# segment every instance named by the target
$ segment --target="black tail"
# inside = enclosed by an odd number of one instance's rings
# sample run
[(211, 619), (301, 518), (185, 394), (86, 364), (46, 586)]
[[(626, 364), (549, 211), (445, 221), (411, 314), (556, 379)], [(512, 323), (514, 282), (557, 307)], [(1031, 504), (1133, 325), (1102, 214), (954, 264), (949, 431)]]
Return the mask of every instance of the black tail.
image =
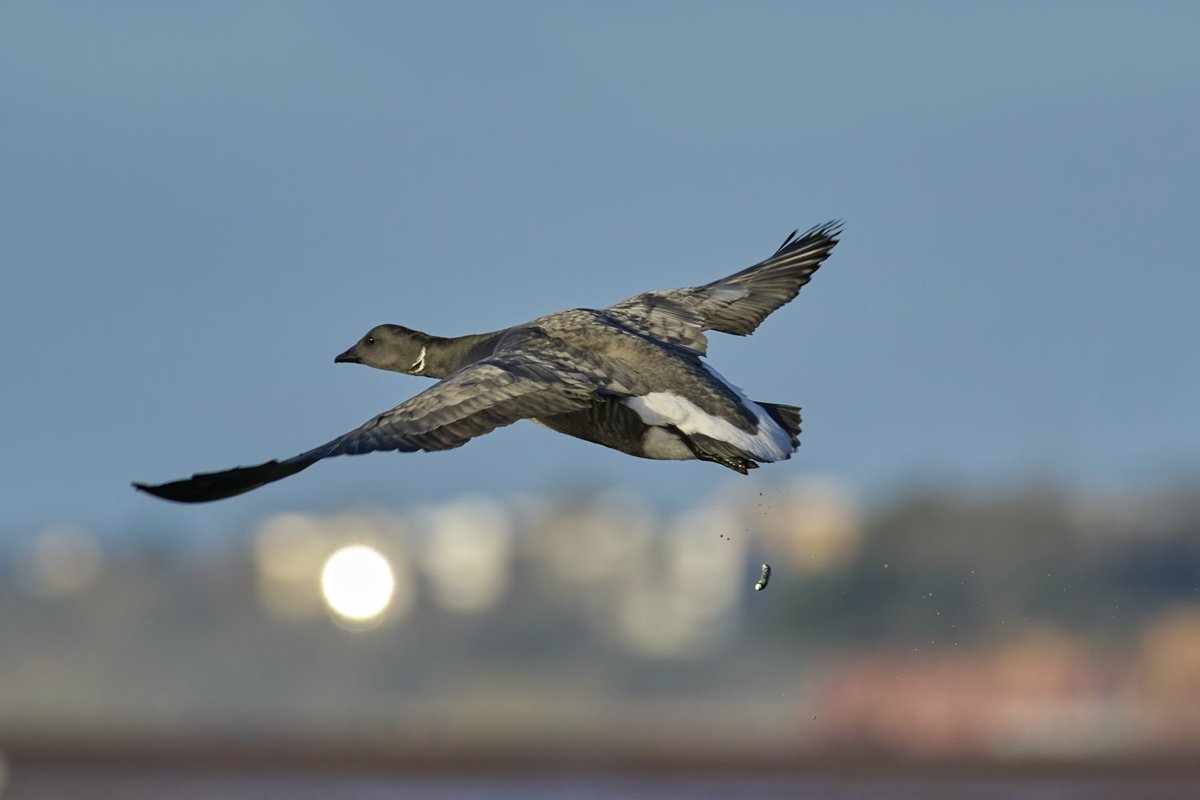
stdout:
[(798, 437), (801, 431), (801, 408), (794, 406), (761, 402), (757, 404), (762, 407), (772, 419), (782, 427), (791, 437), (791, 443), (794, 448), (800, 446)]

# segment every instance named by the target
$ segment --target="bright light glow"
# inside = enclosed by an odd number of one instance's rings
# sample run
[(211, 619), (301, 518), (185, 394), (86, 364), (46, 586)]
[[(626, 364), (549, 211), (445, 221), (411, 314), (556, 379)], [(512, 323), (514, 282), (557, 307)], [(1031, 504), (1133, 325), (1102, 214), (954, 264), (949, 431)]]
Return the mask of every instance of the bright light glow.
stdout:
[(358, 622), (370, 620), (381, 614), (390, 603), (395, 587), (395, 580), (390, 564), (382, 554), (373, 548), (365, 545), (352, 545), (337, 550), (325, 562), (321, 575), (321, 587), (323, 596), (330, 609), (343, 618)]

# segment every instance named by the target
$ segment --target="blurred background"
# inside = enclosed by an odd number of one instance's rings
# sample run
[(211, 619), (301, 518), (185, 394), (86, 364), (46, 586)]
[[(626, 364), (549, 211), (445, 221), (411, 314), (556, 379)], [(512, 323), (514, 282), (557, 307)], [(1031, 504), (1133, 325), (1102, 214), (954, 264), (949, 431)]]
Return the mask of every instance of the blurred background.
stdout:
[[(603, 775), (735, 775), (729, 796), (776, 796), (764, 780), (885, 764), (917, 772), (955, 765), (1021, 777), (1051, 765), (1095, 777), (1097, 768), (1189, 797), (1200, 752), (1200, 459), (1196, 187), (1200, 184), (1199, 7), (1186, 3), (913, 3), (589, 4), (7, 3), (0, 7), (0, 409), (0, 797), (156, 796), (157, 779), (186, 794), (172, 771), (482, 773), (553, 768)], [(804, 292), (745, 341), (713, 334), (710, 360), (753, 398), (804, 406), (803, 446), (794, 459), (743, 477), (708, 464), (641, 461), (520, 422), (452, 452), (337, 459), (243, 497), (199, 508), (163, 504), (128, 487), (303, 452), (423, 389), (422, 379), (333, 364), (332, 358), (381, 321), (448, 335), (493, 330), (563, 308), (604, 306), (641, 291), (706, 283), (768, 256), (787, 232), (844, 218), (844, 240)], [(300, 787), (191, 783), (192, 796), (307, 796)], [(769, 587), (754, 591), (762, 562), (774, 567)], [(627, 784), (623, 796), (666, 796)]]

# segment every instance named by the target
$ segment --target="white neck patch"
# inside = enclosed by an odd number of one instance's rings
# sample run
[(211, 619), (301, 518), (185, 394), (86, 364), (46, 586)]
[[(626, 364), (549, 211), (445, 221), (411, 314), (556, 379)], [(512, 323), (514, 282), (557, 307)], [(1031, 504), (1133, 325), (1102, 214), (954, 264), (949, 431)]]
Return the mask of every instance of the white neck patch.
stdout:
[(410, 368), (411, 372), (414, 374), (421, 374), (425, 368), (426, 348), (427, 347), (423, 346), (417, 359)]

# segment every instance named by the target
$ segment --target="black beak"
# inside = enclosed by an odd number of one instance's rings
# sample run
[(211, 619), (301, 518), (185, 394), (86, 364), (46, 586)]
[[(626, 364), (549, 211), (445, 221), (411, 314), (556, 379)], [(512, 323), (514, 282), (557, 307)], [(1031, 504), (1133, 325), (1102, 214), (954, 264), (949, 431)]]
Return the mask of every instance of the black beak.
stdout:
[(335, 363), (360, 363), (363, 361), (357, 353), (355, 345), (344, 352), (335, 357)]

